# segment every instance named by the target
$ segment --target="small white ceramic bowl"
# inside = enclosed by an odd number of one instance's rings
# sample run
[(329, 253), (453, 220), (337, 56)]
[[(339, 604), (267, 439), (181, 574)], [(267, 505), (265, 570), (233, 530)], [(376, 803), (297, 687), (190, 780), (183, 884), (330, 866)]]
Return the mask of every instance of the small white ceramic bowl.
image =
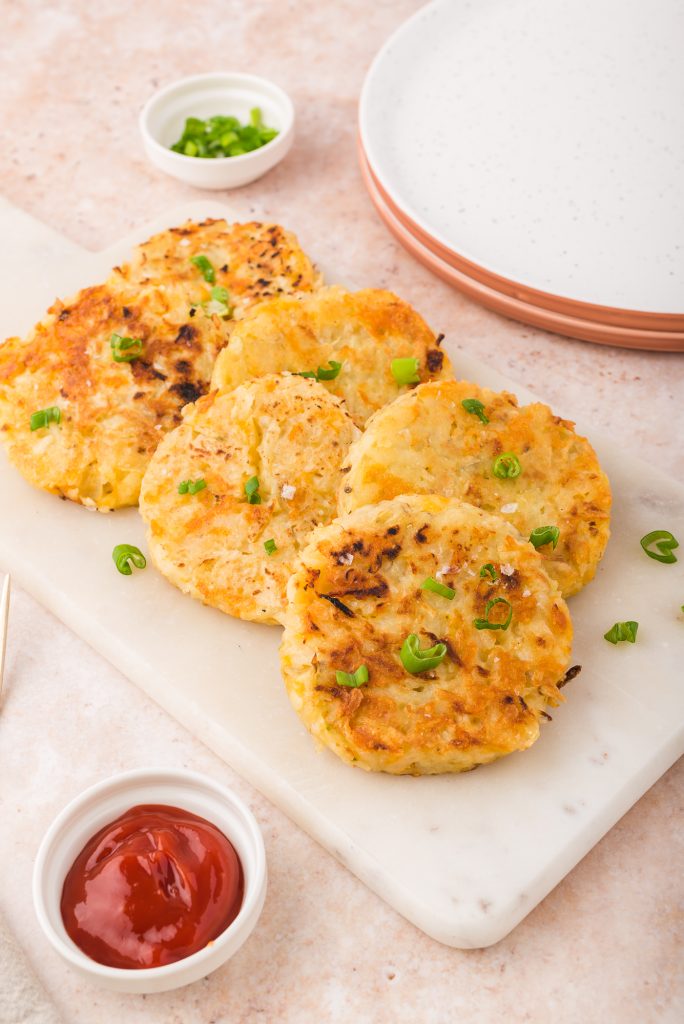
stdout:
[[(153, 993), (171, 990), (193, 982), (207, 975), (228, 960), (244, 943), (256, 925), (265, 900), (267, 877), (264, 844), (256, 819), (245, 803), (229, 790), (206, 777), (186, 770), (140, 769), (114, 776), (86, 790), (67, 805), (50, 826), (39, 848), (33, 875), (33, 900), (38, 919), (48, 939), (60, 955), (84, 977), (108, 989), (122, 992)], [(244, 871), (244, 898), (238, 916), (211, 944), (194, 954), (169, 965), (136, 970), (109, 967), (92, 960), (79, 949), (66, 932), (60, 912), (61, 893), (66, 874), (87, 841), (99, 830), (130, 808), (140, 804), (162, 804), (179, 807), (211, 821), (223, 832), (236, 849)]]
[[(214, 72), (187, 77), (164, 88), (153, 95), (141, 111), (139, 125), (147, 155), (159, 169), (189, 184), (206, 189), (229, 189), (239, 187), (257, 179), (275, 166), (290, 150), (294, 137), (294, 108), (288, 95), (273, 82), (254, 75), (235, 72)], [(260, 107), (265, 125), (278, 130), (279, 134), (261, 148), (239, 156), (211, 159), (192, 157), (174, 152), (170, 147), (181, 137), (187, 117), (194, 116), (203, 119), (218, 115), (235, 116), (243, 123), (249, 123), (250, 112), (253, 107)]]

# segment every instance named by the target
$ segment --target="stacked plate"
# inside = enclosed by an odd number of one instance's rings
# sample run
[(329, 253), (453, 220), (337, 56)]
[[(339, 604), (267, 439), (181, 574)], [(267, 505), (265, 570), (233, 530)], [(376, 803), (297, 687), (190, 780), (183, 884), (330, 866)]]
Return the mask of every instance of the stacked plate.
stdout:
[(662, 0), (646, 5), (639, 0), (477, 0), (437, 0), (421, 9), (386, 42), (368, 72), (360, 100), (360, 160), (368, 191), (386, 224), (409, 251), (448, 282), (498, 312), (558, 333), (605, 344), (665, 351), (684, 351), (684, 63), (684, 5), (678, 0)]

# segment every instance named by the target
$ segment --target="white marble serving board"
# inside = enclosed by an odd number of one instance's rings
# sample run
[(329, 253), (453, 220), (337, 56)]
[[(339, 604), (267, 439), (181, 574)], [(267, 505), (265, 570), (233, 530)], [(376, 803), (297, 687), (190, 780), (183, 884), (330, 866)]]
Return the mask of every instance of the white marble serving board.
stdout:
[[(614, 487), (615, 507), (612, 539), (596, 580), (570, 603), (576, 630), (574, 660), (584, 666), (581, 674), (566, 690), (567, 699), (532, 750), (463, 776), (400, 778), (368, 774), (345, 765), (327, 751), (319, 752), (291, 709), (280, 679), (277, 650), (281, 630), (237, 621), (184, 597), (151, 567), (128, 578), (117, 574), (110, 557), (114, 544), (127, 541), (146, 549), (144, 531), (136, 509), (100, 515), (31, 488), (0, 454), (0, 569), (11, 571), (16, 580), (256, 786), (402, 914), (438, 941), (461, 948), (485, 947), (506, 935), (684, 751), (684, 614), (684, 549), (677, 565), (663, 565), (643, 556), (638, 539), (653, 528), (669, 528), (684, 541), (684, 488), (621, 449), (594, 436), (589, 422), (577, 426), (592, 437)], [(0, 227), (12, 265), (4, 268), (0, 337), (27, 330), (52, 299), (97, 281), (126, 256), (134, 242), (188, 217), (236, 215), (215, 201), (177, 207), (108, 250), (95, 254), (81, 250), (0, 200)], [(485, 366), (454, 351), (452, 357), (458, 374), (494, 388), (510, 387), (525, 401), (532, 396)], [(601, 638), (615, 620), (639, 620), (638, 643), (613, 647)], [(73, 770), (65, 749), (64, 772)]]

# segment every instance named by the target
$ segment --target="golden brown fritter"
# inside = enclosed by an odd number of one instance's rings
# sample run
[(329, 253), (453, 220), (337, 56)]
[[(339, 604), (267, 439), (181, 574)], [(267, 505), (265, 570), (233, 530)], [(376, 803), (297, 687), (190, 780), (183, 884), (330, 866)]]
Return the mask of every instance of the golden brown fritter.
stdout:
[[(214, 359), (226, 337), (220, 318), (199, 314), (189, 320), (168, 302), (168, 292), (149, 288), (127, 293), (106, 284), (83, 290), (67, 305), (57, 302), (46, 317), (25, 340), (11, 337), (0, 348), (0, 430), (11, 460), (30, 482), (51, 492), (104, 510), (137, 503), (142, 474), (162, 435), (179, 422), (181, 408), (207, 390)], [(115, 362), (110, 342), (112, 333), (142, 341), (141, 356), (131, 362)], [(34, 431), (30, 429), (31, 414), (46, 407), (58, 407), (61, 421)]]
[[(531, 745), (537, 739), (545, 707), (562, 701), (558, 686), (568, 668), (572, 638), (571, 617), (556, 585), (545, 572), (542, 557), (503, 520), (466, 504), (436, 496), (414, 495), (366, 506), (314, 531), (289, 586), (281, 653), (283, 675), (293, 706), (315, 738), (343, 759), (366, 769), (401, 774), (429, 774), (465, 771)], [(447, 654), (439, 666), (414, 675), (404, 667), (399, 653), (408, 635), (417, 634), (421, 650), (444, 642)], [(340, 683), (336, 672), (355, 672), (361, 666), (368, 668), (368, 682), (354, 688)], [(429, 577), (452, 589), (452, 598), (420, 588)], [(508, 629), (476, 628), (475, 620), (504, 623), (510, 609)], [(480, 569), (491, 564), (495, 578)], [(494, 597), (503, 600), (486, 610)]]
[[(133, 287), (172, 283), (185, 293), (185, 301), (190, 304), (209, 300), (212, 286), (225, 287), (229, 292), (235, 319), (239, 319), (252, 306), (274, 296), (296, 292), (309, 292), (320, 284), (320, 276), (300, 246), (295, 235), (276, 224), (254, 222), (229, 224), (223, 219), (208, 219), (200, 223), (190, 222), (157, 234), (135, 249), (131, 260), (112, 273)], [(206, 282), (201, 272), (190, 260), (198, 256), (206, 257), (214, 270), (215, 282)]]
[(390, 292), (376, 289), (349, 292), (340, 287), (328, 287), (300, 297), (285, 296), (259, 305), (235, 325), (227, 345), (219, 355), (212, 377), (212, 387), (231, 389), (248, 379), (272, 372), (316, 371), (320, 366), (328, 370), (330, 359), (342, 364), (337, 377), (322, 381), (328, 390), (342, 398), (356, 424), (361, 428), (372, 413), (407, 390), (407, 385), (399, 386), (391, 372), (392, 360), (399, 358), (417, 358), (422, 381), (453, 377), (451, 365), (433, 332), (409, 304)]
[[(298, 553), (313, 527), (334, 517), (340, 466), (349, 446), (358, 433), (342, 402), (313, 380), (299, 377), (272, 375), (248, 382), (231, 392), (212, 392), (184, 410), (182, 425), (168, 435), (159, 446), (144, 477), (139, 508), (149, 528), (149, 548), (154, 563), (169, 580), (185, 592), (234, 616), (264, 622), (277, 622), (285, 605), (285, 589)], [(260, 504), (248, 504), (244, 486), (252, 477), (258, 478)], [(183, 480), (203, 480), (207, 485), (195, 494), (179, 494), (178, 487)], [(271, 555), (264, 547), (269, 540), (277, 546)]]
[[(507, 392), (497, 393), (462, 380), (423, 384), (372, 416), (362, 437), (353, 446), (343, 470), (345, 477), (341, 488), (339, 507), (341, 513), (404, 493), (437, 493), (464, 501), (501, 516), (514, 525), (525, 539), (538, 527), (557, 526), (561, 533), (555, 550), (549, 543), (540, 549), (548, 574), (558, 582), (565, 598), (575, 593), (593, 578), (608, 541), (611, 498), (609, 483), (588, 440), (576, 434), (572, 423), (554, 415), (548, 406), (539, 403), (518, 407), (516, 398)], [(496, 458), (510, 452), (519, 459), (520, 475), (501, 479), (493, 473)], [(474, 398), (482, 403), (487, 424), (463, 407), (462, 401)]]
[[(32, 484), (91, 507), (107, 510), (137, 503), (142, 474), (161, 437), (180, 422), (180, 410), (208, 390), (212, 367), (232, 325), (222, 306), (209, 305), (212, 287), (227, 287), (238, 315), (268, 293), (312, 287), (317, 276), (292, 235), (275, 225), (228, 225), (222, 220), (171, 228), (137, 249), (130, 265), (115, 269), (104, 284), (84, 289), (66, 303), (57, 301), (26, 339), (10, 338), (0, 348), (0, 433), (13, 463)], [(139, 357), (130, 362), (115, 362), (110, 340), (113, 334), (141, 342)], [(207, 283), (189, 257), (203, 250), (216, 262), (216, 285)], [(35, 411), (55, 407), (59, 410), (60, 422), (32, 431), (29, 420)]]

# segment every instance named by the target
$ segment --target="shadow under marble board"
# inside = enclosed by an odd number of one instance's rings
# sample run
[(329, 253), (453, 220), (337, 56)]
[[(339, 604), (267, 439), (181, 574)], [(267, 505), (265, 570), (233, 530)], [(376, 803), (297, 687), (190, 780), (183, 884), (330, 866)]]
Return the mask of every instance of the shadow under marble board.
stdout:
[[(125, 578), (112, 569), (111, 550), (121, 540), (146, 548), (143, 526), (134, 508), (101, 516), (29, 487), (1, 453), (2, 525), (0, 532), (0, 569), (11, 571), (17, 581), (273, 801), (388, 903), (438, 941), (460, 948), (486, 947), (507, 935), (684, 751), (684, 688), (676, 655), (684, 640), (682, 564), (666, 567), (643, 556), (638, 538), (660, 526), (684, 534), (684, 488), (578, 423), (598, 450), (614, 489), (613, 536), (595, 582), (570, 601), (575, 628), (574, 660), (584, 668), (533, 748), (466, 775), (413, 778), (368, 774), (345, 765), (327, 751), (319, 752), (292, 710), (280, 678), (277, 649), (281, 630), (235, 620), (181, 595), (153, 569)], [(251, 219), (217, 202), (197, 202), (172, 209), (104, 252), (87, 253), (3, 201), (0, 205), (0, 228), (11, 241), (13, 258), (0, 311), (0, 337), (26, 331), (56, 295), (64, 296), (101, 278), (138, 242), (153, 232), (191, 218)], [(456, 351), (450, 352), (457, 375), (496, 389), (507, 387), (525, 401), (533, 397), (488, 367)], [(622, 618), (640, 621), (638, 643), (613, 647), (602, 639), (606, 628)], [(126, 627), (133, 620), (146, 626), (131, 633)], [(327, 268), (326, 280), (335, 281), (334, 268)], [(430, 308), (420, 310), (430, 323)]]

